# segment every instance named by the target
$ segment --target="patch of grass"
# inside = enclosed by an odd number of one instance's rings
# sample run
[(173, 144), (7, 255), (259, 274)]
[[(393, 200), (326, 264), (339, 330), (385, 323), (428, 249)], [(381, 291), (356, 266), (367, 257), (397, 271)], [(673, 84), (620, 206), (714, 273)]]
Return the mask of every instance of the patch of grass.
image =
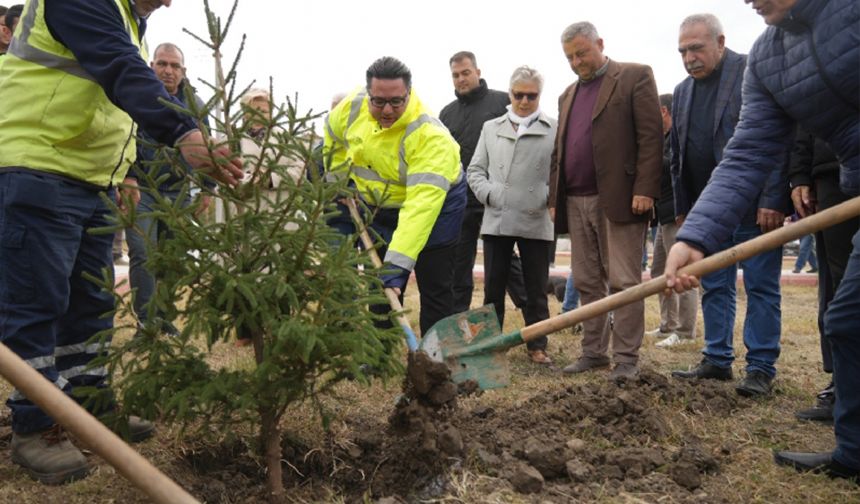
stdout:
[[(860, 501), (860, 492), (855, 485), (817, 475), (799, 474), (773, 464), (772, 449), (827, 450), (834, 446), (832, 426), (795, 421), (793, 411), (811, 405), (815, 394), (830, 378), (822, 373), (817, 328), (817, 295), (815, 287), (783, 287), (783, 351), (778, 363), (777, 392), (768, 400), (740, 399), (739, 408), (729, 414), (689, 413), (683, 399), (664, 404), (652, 397), (648, 407), (657, 408), (666, 420), (667, 435), (661, 445), (673, 450), (694, 439), (722, 458), (719, 472), (704, 477), (696, 502), (760, 502), (837, 504)], [(400, 391), (400, 383), (374, 381), (368, 389), (356, 383), (344, 383), (337, 388), (339, 398), (326, 398), (323, 403), (332, 418), (331, 428), (325, 432), (312, 405), (299, 405), (288, 412), (283, 422), (290, 436), (301, 441), (311, 450), (324, 450), (326, 446), (349, 446), (360, 429), (384, 424)], [(9, 424), (6, 410), (0, 416), (0, 502), (30, 503), (61, 502), (72, 504), (98, 502), (147, 503), (143, 495), (97, 457), (89, 457), (98, 467), (88, 479), (61, 487), (47, 487), (34, 482), (9, 460)], [(569, 376), (530, 364), (523, 348), (513, 348), (508, 354), (512, 370), (512, 385), (461, 400), (464, 409), (484, 405), (502, 410), (521, 405), (534, 396), (542, 396), (564, 384), (575, 385), (605, 381), (606, 371)], [(545, 492), (538, 497), (516, 494), (504, 479), (484, 474), (476, 461), (466, 461), (464, 466), (450, 472), (448, 491), (438, 502), (465, 503), (576, 502), (576, 496)], [(187, 454), (211, 448), (213, 441), (195, 437), (178, 440), (176, 430), (161, 424), (155, 438), (137, 446), (143, 455), (193, 493), (199, 489), (203, 475), (191, 468)], [(655, 339), (646, 337), (641, 348), (641, 364), (667, 375), (672, 370), (699, 362), (703, 331), (700, 317), (697, 341), (665, 350), (654, 347)], [(285, 469), (290, 498), (296, 502), (344, 502), (342, 494), (325, 480), (299, 484), (300, 478), (289, 468)], [(581, 336), (567, 332), (550, 336), (549, 353), (559, 368), (579, 356)], [(619, 492), (606, 484), (594, 484), (595, 502), (665, 502), (661, 496), (653, 493)], [(230, 343), (218, 344), (213, 360), (224, 367), (243, 366), (251, 359), (251, 349), (237, 349)], [(740, 289), (734, 342), (737, 358), (734, 368), (737, 375), (742, 375), (745, 351), (741, 337), (746, 298)], [(646, 300), (646, 329), (654, 328), (660, 321), (656, 297)], [(418, 290), (411, 284), (406, 299), (410, 319), (417, 329)], [(508, 300), (505, 331), (523, 327), (522, 316)], [(225, 485), (247, 484), (263, 486), (262, 471), (258, 482), (246, 477), (224, 480)], [(233, 437), (253, 443), (252, 427), (235, 432)], [(478, 306), (483, 299), (482, 284), (477, 284), (472, 306)], [(559, 314), (560, 304), (550, 296), (550, 313)], [(583, 437), (590, 443), (606, 443), (585, 432)], [(262, 495), (250, 488), (247, 503)], [(0, 393), (9, 394), (10, 387), (0, 381)]]

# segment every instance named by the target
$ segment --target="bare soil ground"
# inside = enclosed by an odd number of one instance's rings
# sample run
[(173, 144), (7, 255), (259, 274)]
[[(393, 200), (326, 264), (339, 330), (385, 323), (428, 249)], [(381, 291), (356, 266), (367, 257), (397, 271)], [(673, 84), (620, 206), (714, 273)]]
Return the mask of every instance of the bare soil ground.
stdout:
[[(453, 397), (451, 390), (432, 392), (440, 401), (431, 408), (390, 419), (402, 392), (400, 382), (374, 383), (369, 389), (347, 382), (338, 389), (339, 398), (325, 400), (334, 420), (326, 432), (309, 406), (297, 406), (283, 422), (289, 434), (284, 443), (285, 476), (290, 500), (297, 502), (679, 502), (751, 502), (844, 503), (860, 501), (858, 486), (816, 475), (800, 475), (772, 464), (772, 450), (786, 448), (825, 450), (833, 447), (832, 426), (796, 422), (793, 411), (806, 406), (828, 379), (821, 371), (816, 322), (816, 289), (808, 287), (786, 287), (783, 292), (783, 348), (774, 397), (762, 401), (738, 397), (731, 383), (683, 383), (668, 377), (670, 371), (697, 363), (702, 340), (669, 349), (655, 349), (653, 338), (644, 340), (641, 363), (644, 371), (637, 380), (617, 384), (607, 381), (607, 370), (570, 378), (558, 370), (578, 356), (580, 336), (569, 331), (550, 336), (550, 353), (556, 368), (537, 367), (528, 362), (523, 348), (511, 349), (512, 383), (507, 388)], [(251, 456), (255, 435), (250, 427), (221, 438), (178, 437), (178, 430), (163, 424), (155, 438), (138, 446), (140, 452), (204, 502), (264, 502), (262, 462)], [(147, 502), (145, 496), (94, 455), (89, 458), (98, 468), (88, 479), (58, 488), (33, 483), (9, 458), (10, 427), (5, 411), (0, 416), (0, 503), (38, 503)], [(224, 345), (215, 357), (225, 365), (246, 365), (252, 352)], [(744, 351), (741, 334), (745, 300), (741, 292), (735, 336), (737, 349), (736, 376), (742, 376)], [(654, 328), (660, 320), (656, 299), (646, 301), (646, 327)], [(522, 326), (522, 318), (509, 303), (506, 331)], [(413, 285), (406, 305), (415, 309), (418, 299)], [(551, 297), (551, 313), (559, 312), (559, 303)], [(473, 307), (483, 300), (478, 285)], [(4, 381), (0, 385), (4, 394), (10, 390)]]

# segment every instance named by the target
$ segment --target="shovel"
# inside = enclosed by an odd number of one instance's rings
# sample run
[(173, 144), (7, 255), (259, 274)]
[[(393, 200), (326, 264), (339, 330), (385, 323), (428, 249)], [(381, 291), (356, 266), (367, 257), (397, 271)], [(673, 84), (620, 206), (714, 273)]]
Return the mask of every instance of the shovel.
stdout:
[[(384, 266), (375, 249), (375, 246), (368, 233), (365, 224), (357, 210), (354, 198), (345, 198), (345, 204), (349, 210), (351, 216), (358, 231), (363, 244), (370, 256), (373, 264), (378, 270)], [(391, 288), (385, 288), (384, 292), (389, 302), (390, 307), (396, 312), (398, 312), (397, 321), (404, 333), (409, 351), (413, 352), (418, 349), (418, 345), (416, 336), (408, 320), (403, 312), (403, 307), (396, 292)]]
[[(445, 318), (436, 323), (423, 337), (421, 348), (433, 360), (446, 363), (452, 373), (451, 378), (456, 384), (472, 380), (482, 389), (505, 387), (509, 382), (509, 371), (505, 350), (576, 324), (660, 292), (666, 288), (666, 279), (663, 275), (576, 309), (507, 334), (502, 334), (494, 309), (489, 305)], [(713, 255), (683, 268), (678, 272), (694, 275), (698, 278), (806, 235), (860, 215), (860, 196), (843, 203)]]
[(136, 486), (148, 495), (154, 502), (166, 504), (200, 504), (198, 501), (124, 442), (94, 417), (0, 342), (0, 374), (34, 403), (47, 413), (58, 423), (67, 429)]

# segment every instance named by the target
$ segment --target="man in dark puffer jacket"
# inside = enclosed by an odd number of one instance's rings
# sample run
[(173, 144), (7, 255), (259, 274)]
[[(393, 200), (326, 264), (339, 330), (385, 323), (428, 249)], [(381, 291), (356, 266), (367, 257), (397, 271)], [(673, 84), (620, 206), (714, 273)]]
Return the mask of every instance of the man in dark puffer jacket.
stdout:
[[(677, 269), (715, 251), (739, 221), (772, 170), (784, 167), (792, 143), (796, 123), (827, 142), (840, 162), (840, 186), (845, 195), (857, 196), (860, 191), (859, 129), (860, 109), (860, 7), (855, 0), (743, 0), (753, 6), (769, 26), (751, 49), (744, 81), (741, 119), (719, 165), (714, 171), (709, 184), (688, 216), (667, 261), (666, 272), (670, 286), (680, 291), (694, 287), (699, 280), (688, 275), (674, 276)], [(780, 452), (775, 454), (776, 462), (803, 471), (821, 471), (833, 477), (856, 478), (860, 472), (860, 341), (860, 238), (859, 231), (853, 238), (853, 249), (843, 278), (825, 316), (825, 331), (832, 344), (836, 398), (834, 413), (836, 448), (833, 452), (817, 453)]]

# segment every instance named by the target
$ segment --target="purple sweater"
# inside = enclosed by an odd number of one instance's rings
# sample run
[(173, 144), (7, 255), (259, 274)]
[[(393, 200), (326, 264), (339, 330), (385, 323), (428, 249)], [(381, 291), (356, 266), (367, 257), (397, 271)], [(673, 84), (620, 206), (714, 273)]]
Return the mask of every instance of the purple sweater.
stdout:
[(592, 130), (592, 116), (603, 77), (602, 75), (592, 81), (579, 83), (571, 108), (568, 120), (565, 142), (565, 156), (564, 163), (566, 187), (566, 194), (580, 196), (594, 195), (598, 193), (593, 153)]

